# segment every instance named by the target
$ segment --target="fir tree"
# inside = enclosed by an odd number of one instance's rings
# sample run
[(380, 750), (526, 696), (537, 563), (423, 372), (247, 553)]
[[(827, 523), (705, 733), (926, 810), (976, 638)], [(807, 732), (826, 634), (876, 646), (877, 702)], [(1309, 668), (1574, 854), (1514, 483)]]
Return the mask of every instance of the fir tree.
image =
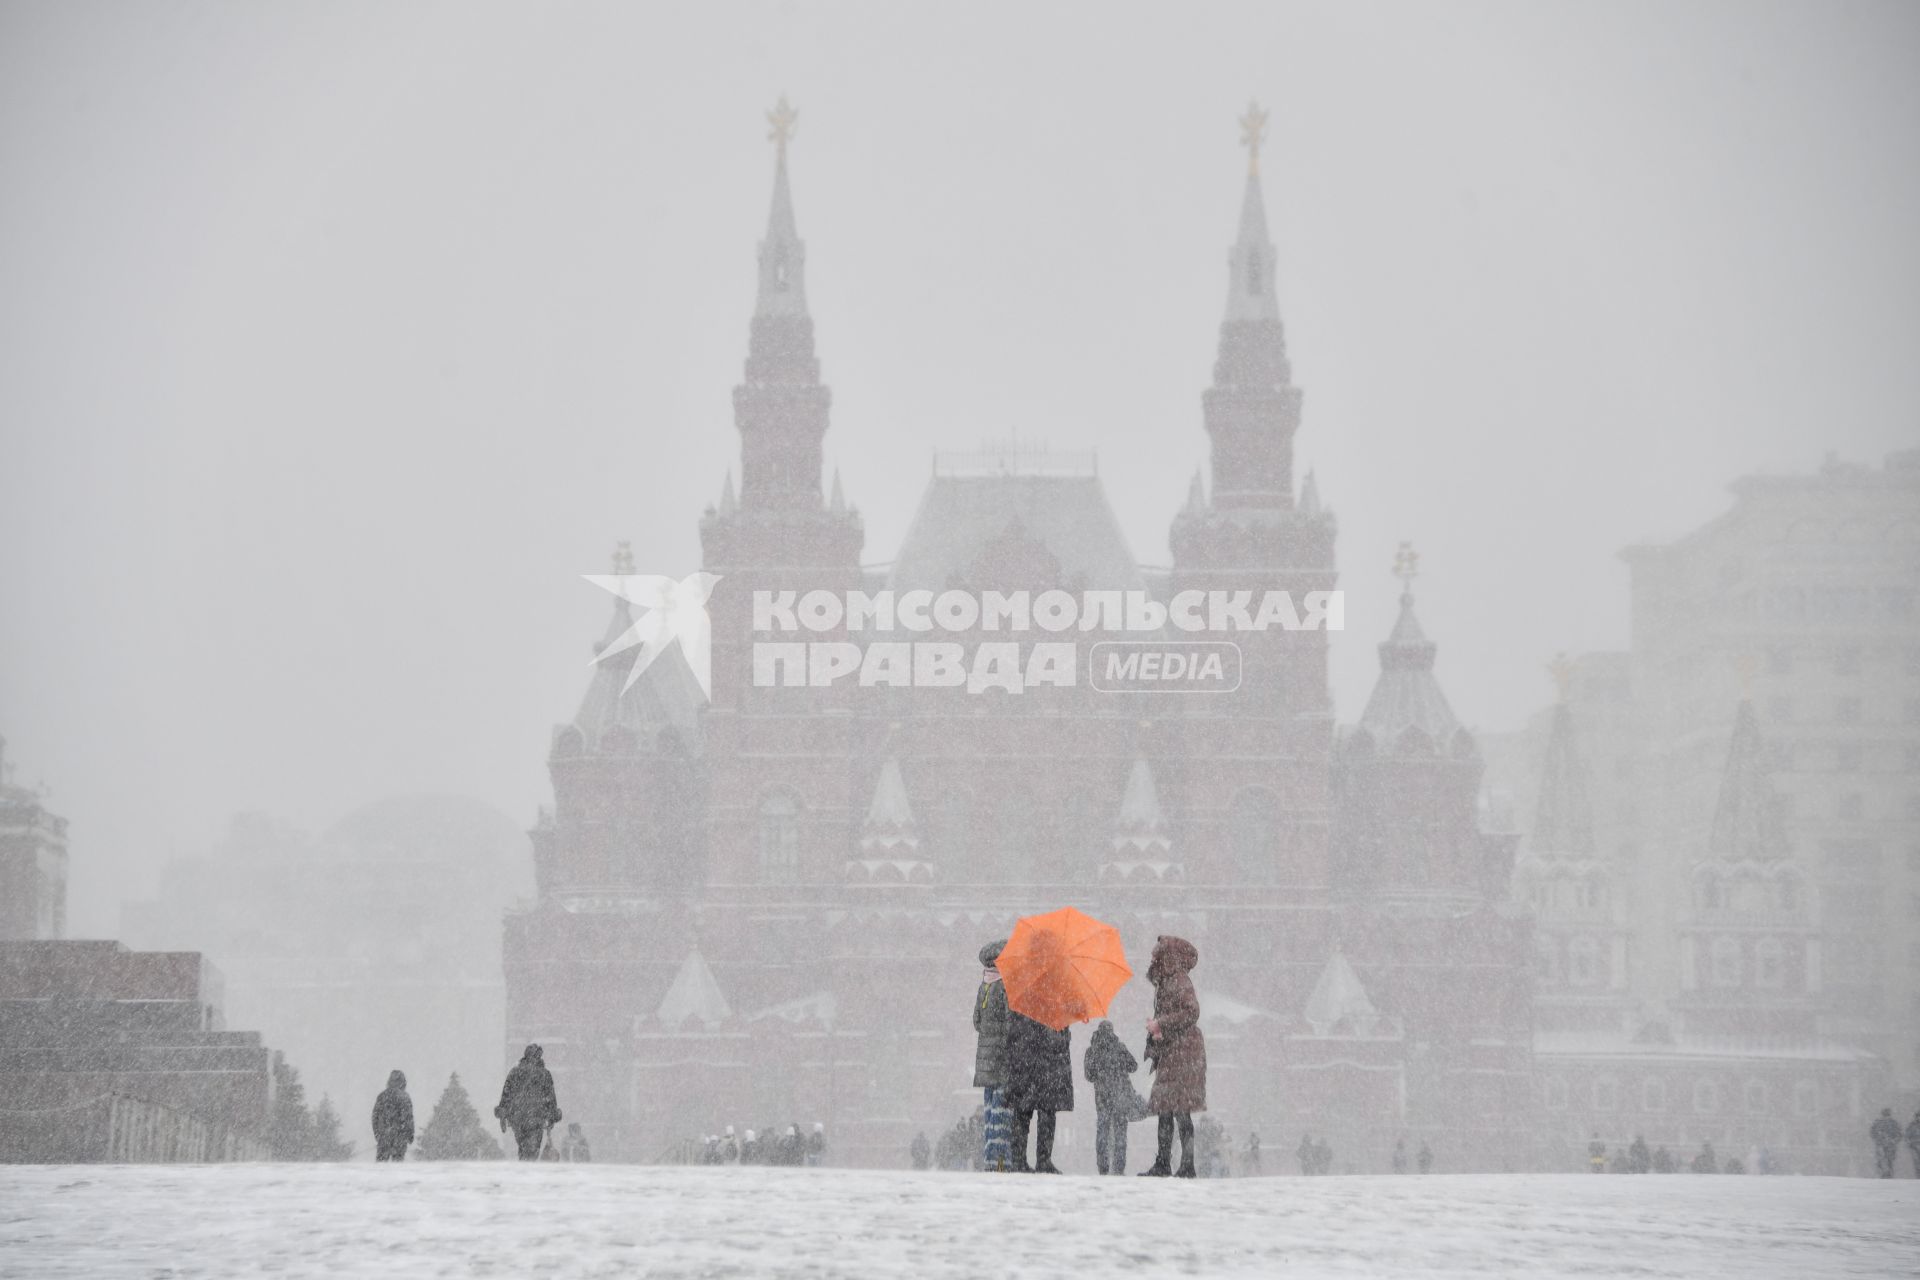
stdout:
[(313, 1146), (313, 1119), (305, 1104), (303, 1087), (297, 1070), (286, 1063), (282, 1055), (275, 1053), (271, 1069), (273, 1088), (269, 1141), (272, 1158), (281, 1161), (309, 1160)]
[(355, 1146), (352, 1141), (343, 1140), (340, 1133), (341, 1121), (329, 1098), (324, 1094), (313, 1114), (309, 1152), (305, 1158), (318, 1161), (346, 1161), (352, 1158)]
[(479, 1117), (456, 1071), (452, 1076), (418, 1140), (419, 1156), (424, 1159), (447, 1160), (499, 1159), (504, 1155), (497, 1142), (482, 1127)]

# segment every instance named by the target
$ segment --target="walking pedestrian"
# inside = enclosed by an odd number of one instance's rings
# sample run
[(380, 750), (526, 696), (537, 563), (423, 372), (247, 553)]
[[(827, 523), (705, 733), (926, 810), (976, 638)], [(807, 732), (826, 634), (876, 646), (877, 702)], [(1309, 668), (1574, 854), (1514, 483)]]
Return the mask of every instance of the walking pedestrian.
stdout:
[(976, 1065), (973, 1084), (984, 1091), (984, 1125), (982, 1157), (986, 1171), (1003, 1173), (1011, 1168), (1010, 1120), (1006, 1096), (1009, 1009), (1005, 990), (995, 962), (1007, 943), (1004, 939), (986, 944), (978, 954), (984, 971), (974, 1003), (973, 1024), (976, 1031)]
[(1391, 1164), (1392, 1172), (1397, 1175), (1406, 1174), (1408, 1166), (1408, 1159), (1403, 1138), (1398, 1138), (1391, 1157)]
[[(1147, 1025), (1149, 1038), (1146, 1055), (1156, 1075), (1149, 1104), (1158, 1119), (1158, 1148), (1155, 1162), (1143, 1176), (1195, 1178), (1193, 1113), (1205, 1111), (1207, 1062), (1204, 1037), (1199, 1026), (1199, 1002), (1189, 973), (1197, 966), (1197, 949), (1186, 939), (1163, 935), (1156, 942), (1147, 975), (1154, 988), (1154, 1013)], [(1176, 1128), (1181, 1138), (1182, 1160), (1176, 1175), (1171, 1164), (1172, 1143)]]
[(1892, 1178), (1902, 1131), (1890, 1108), (1884, 1108), (1870, 1128), (1870, 1135), (1875, 1151), (1878, 1174), (1880, 1178)]
[(1138, 1065), (1135, 1055), (1121, 1042), (1110, 1021), (1102, 1020), (1094, 1031), (1083, 1060), (1083, 1075), (1094, 1087), (1096, 1111), (1096, 1161), (1099, 1175), (1124, 1175), (1129, 1124), (1132, 1119), (1136, 1095), (1131, 1078)]
[(1607, 1160), (1607, 1146), (1600, 1138), (1599, 1133), (1595, 1131), (1588, 1146), (1589, 1172), (1597, 1174), (1606, 1172)]
[(371, 1122), (375, 1137), (377, 1162), (404, 1161), (407, 1149), (415, 1137), (415, 1127), (413, 1109), (403, 1072), (395, 1068), (390, 1074), (386, 1089), (377, 1098), (372, 1111)]
[(1418, 1171), (1422, 1176), (1430, 1173), (1434, 1158), (1433, 1154), (1427, 1142), (1423, 1140), (1416, 1157)]
[(511, 1127), (515, 1137), (519, 1160), (536, 1161), (540, 1158), (542, 1143), (549, 1129), (562, 1119), (551, 1073), (544, 1064), (541, 1046), (529, 1043), (520, 1061), (508, 1074), (494, 1116), (501, 1121), (503, 1131)]
[(1916, 1110), (1913, 1118), (1905, 1129), (1905, 1141), (1909, 1149), (1916, 1178), (1920, 1178), (1920, 1110)]
[(1309, 1134), (1303, 1132), (1301, 1141), (1295, 1152), (1301, 1174), (1305, 1176), (1311, 1176), (1316, 1172), (1315, 1165), (1315, 1146)]
[(909, 1151), (911, 1167), (917, 1171), (924, 1171), (928, 1169), (932, 1153), (924, 1131), (918, 1131), (910, 1144)]

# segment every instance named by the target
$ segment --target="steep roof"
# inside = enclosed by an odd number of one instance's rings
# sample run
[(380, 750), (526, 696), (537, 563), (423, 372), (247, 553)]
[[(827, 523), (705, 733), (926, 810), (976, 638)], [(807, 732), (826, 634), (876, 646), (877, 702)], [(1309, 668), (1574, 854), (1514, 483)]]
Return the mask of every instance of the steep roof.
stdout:
[[(635, 650), (594, 663), (589, 685), (572, 724), (580, 731), (589, 750), (596, 749), (606, 734), (618, 725), (634, 733), (642, 748), (649, 747), (662, 728), (675, 727), (691, 752), (699, 749), (700, 712), (706, 701), (694, 676), (675, 644), (653, 661), (629, 689), (625, 687)], [(603, 638), (595, 648), (596, 655), (623, 635), (633, 624), (633, 611), (625, 600), (618, 600)]]
[(1344, 1023), (1350, 1034), (1365, 1036), (1372, 1033), (1380, 1019), (1360, 979), (1342, 953), (1336, 949), (1330, 956), (1306, 1004), (1303, 1016), (1317, 1036), (1326, 1036)]
[(917, 829), (897, 758), (889, 756), (882, 766), (871, 803), (860, 833), (859, 844), (862, 851), (869, 854), (881, 852), (909, 855), (918, 847)]
[[(929, 484), (890, 571), (889, 584), (895, 590), (918, 588), (939, 590), (958, 580), (976, 588), (1041, 589), (1054, 584), (1021, 580), (1021, 549), (1042, 549), (1058, 566), (1063, 583), (1081, 579), (1088, 590), (1143, 589), (1144, 579), (1114, 517), (1097, 476), (1005, 475), (936, 475)], [(987, 580), (970, 580), (981, 573)]]
[(656, 1017), (661, 1024), (669, 1028), (678, 1028), (691, 1019), (708, 1026), (718, 1025), (732, 1016), (732, 1011), (710, 969), (697, 949), (690, 951), (658, 1007)]
[(1437, 647), (1425, 637), (1414, 614), (1412, 593), (1402, 592), (1398, 619), (1388, 639), (1379, 645), (1381, 673), (1360, 719), (1360, 726), (1385, 744), (1393, 741), (1409, 729), (1419, 729), (1438, 747), (1443, 747), (1461, 727), (1434, 676), (1433, 668)]

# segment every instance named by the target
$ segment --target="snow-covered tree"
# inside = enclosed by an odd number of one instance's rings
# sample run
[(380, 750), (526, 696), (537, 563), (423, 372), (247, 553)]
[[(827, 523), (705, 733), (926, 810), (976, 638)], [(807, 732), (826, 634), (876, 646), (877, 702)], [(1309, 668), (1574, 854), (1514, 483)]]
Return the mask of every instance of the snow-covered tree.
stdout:
[(355, 1145), (352, 1141), (343, 1140), (340, 1133), (341, 1121), (329, 1098), (324, 1094), (314, 1111), (308, 1154), (303, 1158), (318, 1161), (344, 1161), (352, 1158)]
[(313, 1119), (305, 1104), (304, 1091), (298, 1072), (276, 1053), (272, 1063), (273, 1096), (270, 1120), (269, 1145), (273, 1159), (285, 1161), (309, 1159), (313, 1135)]
[(435, 1160), (501, 1159), (503, 1154), (497, 1142), (482, 1126), (480, 1118), (456, 1072), (452, 1075), (418, 1140), (420, 1158)]

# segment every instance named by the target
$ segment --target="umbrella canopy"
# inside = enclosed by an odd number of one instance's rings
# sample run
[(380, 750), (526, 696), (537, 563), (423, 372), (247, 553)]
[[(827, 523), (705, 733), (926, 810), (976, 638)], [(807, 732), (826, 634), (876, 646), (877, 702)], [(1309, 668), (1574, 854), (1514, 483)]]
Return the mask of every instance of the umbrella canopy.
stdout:
[(1112, 999), (1132, 975), (1117, 930), (1070, 907), (1042, 915), (1021, 918), (995, 964), (1002, 977), (1011, 1009), (1056, 1030), (1105, 1015)]

